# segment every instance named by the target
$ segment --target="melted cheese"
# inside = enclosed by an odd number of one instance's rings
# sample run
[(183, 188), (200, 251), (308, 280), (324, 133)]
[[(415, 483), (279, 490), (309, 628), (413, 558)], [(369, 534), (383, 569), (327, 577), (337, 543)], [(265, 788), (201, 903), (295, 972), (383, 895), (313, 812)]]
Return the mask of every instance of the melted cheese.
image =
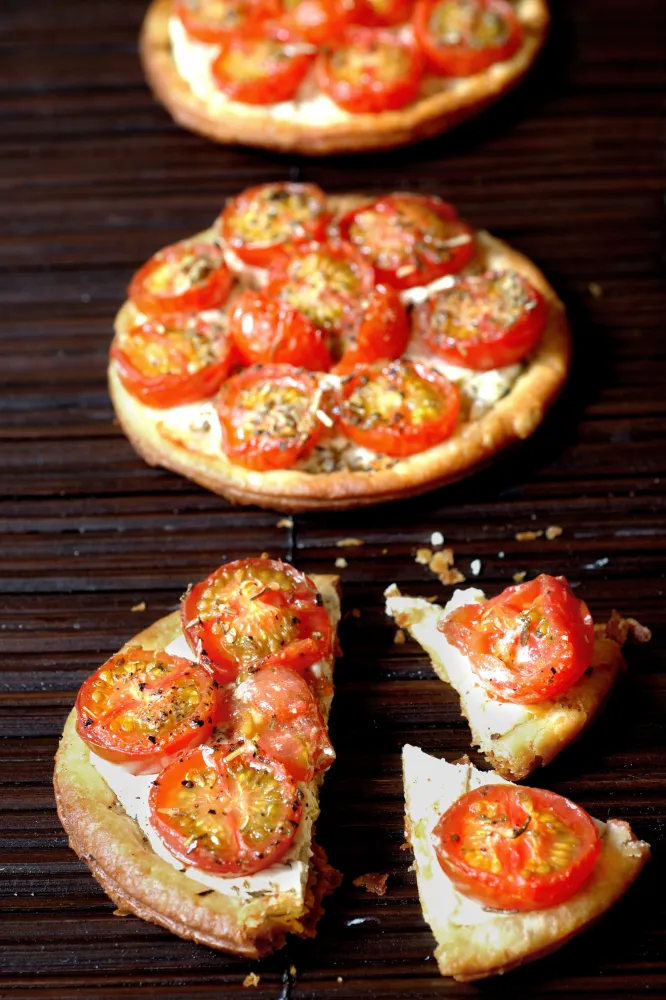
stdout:
[(463, 710), (478, 737), (480, 748), (492, 748), (492, 737), (505, 735), (521, 723), (532, 719), (536, 713), (529, 707), (495, 700), (489, 697), (483, 687), (477, 682), (468, 657), (449, 643), (437, 628), (437, 624), (441, 617), (458, 607), (485, 600), (484, 592), (476, 588), (456, 590), (444, 609), (421, 598), (404, 597), (395, 595), (393, 585), (386, 590), (386, 612), (400, 622), (400, 616), (406, 614), (410, 620), (409, 631), (429, 655), (435, 655), (442, 663), (447, 673), (451, 684), (459, 694)]
[(407, 815), (409, 822), (411, 843), (414, 853), (419, 895), (425, 913), (438, 941), (446, 936), (447, 925), (473, 926), (495, 919), (498, 914), (467, 898), (457, 891), (439, 864), (432, 843), (432, 831), (440, 817), (462, 794), (483, 784), (494, 783), (508, 783), (493, 772), (479, 772), (469, 764), (452, 764), (429, 756), (416, 747), (407, 745), (403, 748), (403, 772)]
[[(107, 783), (126, 812), (139, 826), (157, 855), (194, 881), (240, 901), (252, 899), (254, 893), (287, 894), (292, 895), (294, 907), (303, 906), (311, 854), (312, 826), (319, 812), (315, 786), (299, 785), (303, 795), (301, 821), (290, 849), (282, 861), (250, 876), (225, 878), (185, 865), (171, 854), (151, 825), (148, 797), (155, 775), (132, 775), (119, 765), (107, 761), (90, 752), (90, 761)], [(193, 660), (191, 651), (182, 632), (167, 648), (166, 652)]]

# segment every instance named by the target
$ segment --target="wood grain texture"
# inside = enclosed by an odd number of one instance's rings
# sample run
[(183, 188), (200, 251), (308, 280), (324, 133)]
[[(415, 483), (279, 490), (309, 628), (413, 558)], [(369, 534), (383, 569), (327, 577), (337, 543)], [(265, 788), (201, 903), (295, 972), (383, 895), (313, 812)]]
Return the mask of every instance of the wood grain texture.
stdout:
[[(0, 205), (0, 470), (0, 768), (0, 999), (205, 1000), (236, 996), (295, 1000), (502, 997), (558, 998), (666, 997), (666, 574), (666, 354), (663, 337), (666, 294), (661, 276), (666, 8), (657, 0), (555, 0), (553, 33), (541, 62), (522, 87), (484, 116), (440, 140), (384, 156), (308, 163), (239, 149), (223, 150), (178, 129), (152, 100), (142, 80), (135, 47), (143, 0), (5, 0), (0, 9), (0, 112), (3, 116)], [(486, 226), (536, 260), (570, 308), (576, 341), (575, 370), (567, 392), (540, 431), (518, 451), (468, 482), (417, 500), (375, 510), (297, 518), (293, 531), (277, 527), (278, 514), (232, 508), (186, 482), (140, 462), (114, 425), (103, 379), (111, 322), (132, 271), (159, 246), (208, 225), (223, 197), (248, 184), (292, 175), (333, 190), (411, 188), (449, 197), (474, 224)], [(142, 625), (173, 609), (183, 587), (225, 559), (265, 551), (288, 557), (309, 571), (329, 572), (342, 554), (345, 608), (362, 614), (346, 617), (331, 731), (339, 757), (326, 782), (319, 836), (346, 880), (330, 902), (316, 942), (290, 944), (287, 951), (251, 965), (188, 943), (132, 918), (121, 918), (69, 848), (55, 814), (51, 784), (52, 754), (76, 689), (90, 671)], [(653, 627), (650, 645), (628, 650), (630, 670), (602, 721), (538, 779), (599, 815), (627, 818), (655, 850), (650, 867), (618, 908), (600, 926), (538, 965), (479, 986), (456, 984), (437, 976), (402, 840), (399, 750), (406, 739), (453, 760), (468, 749), (468, 733), (454, 698), (411, 643), (394, 645), (394, 629), (382, 612), (382, 587), (395, 578), (406, 591), (444, 596), (435, 578), (412, 558), (434, 529), (442, 531), (469, 579), (471, 560), (481, 559), (480, 584), (495, 594), (517, 571), (566, 573), (599, 617), (616, 607)], [(378, 899), (352, 886), (353, 877), (371, 870), (390, 873), (387, 896)], [(556, 541), (516, 542), (515, 532), (554, 524), (565, 529)], [(251, 968), (262, 976), (256, 990), (241, 986)], [(361, 548), (338, 549), (336, 539), (364, 538)]]

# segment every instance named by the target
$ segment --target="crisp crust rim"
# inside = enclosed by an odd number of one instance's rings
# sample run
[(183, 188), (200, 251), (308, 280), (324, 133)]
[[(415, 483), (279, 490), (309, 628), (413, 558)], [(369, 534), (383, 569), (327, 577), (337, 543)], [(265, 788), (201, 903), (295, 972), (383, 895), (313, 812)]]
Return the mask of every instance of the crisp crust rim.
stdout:
[[(181, 937), (221, 950), (249, 957), (260, 957), (282, 946), (288, 932), (300, 933), (277, 916), (284, 906), (292, 910), (285, 915), (294, 922), (304, 921), (303, 936), (311, 936), (306, 912), (296, 911), (288, 894), (275, 897), (272, 914), (261, 899), (242, 903), (216, 892), (206, 892), (203, 886), (184, 875), (153, 851), (135, 820), (126, 813), (103, 778), (90, 762), (90, 751), (76, 731), (76, 711), (74, 707), (68, 716), (56, 756), (53, 780), (58, 815), (72, 847), (123, 914), (130, 913), (165, 928)], [(168, 645), (180, 632), (180, 612), (176, 611), (145, 628), (120, 648), (125, 649), (138, 644), (150, 649)], [(314, 841), (311, 874), (315, 876), (332, 872)], [(311, 578), (322, 591), (337, 592), (338, 577), (315, 575)], [(315, 918), (321, 911), (319, 895), (314, 887)], [(337, 882), (333, 876), (328, 882), (333, 888)]]
[[(478, 248), (476, 263), (483, 267), (484, 258), (493, 255), (493, 266), (516, 269), (538, 288), (548, 304), (549, 316), (541, 341), (510, 391), (481, 417), (461, 425), (450, 439), (431, 449), (399, 461), (389, 469), (366, 472), (345, 470), (328, 473), (308, 473), (294, 468), (265, 473), (248, 470), (229, 461), (222, 452), (213, 456), (197, 452), (164, 431), (159, 411), (145, 406), (123, 388), (112, 360), (108, 368), (109, 391), (118, 420), (134, 448), (149, 465), (165, 467), (238, 504), (250, 504), (291, 513), (312, 510), (345, 509), (411, 497), (464, 478), (491, 462), (497, 454), (533, 434), (564, 386), (571, 364), (571, 334), (564, 306), (540, 269), (521, 253), (485, 231), (476, 232)], [(344, 211), (367, 200), (357, 195), (328, 198), (333, 211)], [(131, 303), (125, 302), (115, 320), (115, 332), (127, 328), (134, 314)]]
[(407, 108), (375, 114), (350, 115), (343, 121), (324, 126), (276, 120), (271, 114), (246, 116), (235, 109), (228, 109), (223, 118), (210, 113), (205, 102), (198, 98), (178, 72), (172, 55), (168, 28), (171, 0), (153, 0), (147, 12), (141, 31), (139, 47), (142, 64), (149, 85), (155, 97), (181, 126), (221, 143), (241, 144), (318, 156), (394, 148), (439, 134), (486, 108), (519, 82), (534, 63), (547, 37), (550, 18), (547, 0), (533, 0), (537, 12), (529, 25), (523, 24), (524, 36), (522, 46), (512, 58), (474, 77), (474, 85), (467, 88), (464, 96), (446, 90), (422, 98)]

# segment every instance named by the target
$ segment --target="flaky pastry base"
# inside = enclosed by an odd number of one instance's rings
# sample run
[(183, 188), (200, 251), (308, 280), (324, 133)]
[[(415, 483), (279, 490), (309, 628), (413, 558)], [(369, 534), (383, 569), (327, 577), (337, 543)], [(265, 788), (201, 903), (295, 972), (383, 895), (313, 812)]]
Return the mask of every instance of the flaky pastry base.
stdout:
[[(524, 276), (544, 295), (549, 311), (547, 324), (537, 349), (527, 360), (525, 368), (508, 393), (479, 418), (461, 423), (449, 439), (426, 451), (398, 461), (388, 469), (367, 471), (338, 470), (330, 473), (309, 473), (296, 468), (264, 472), (249, 470), (230, 461), (221, 449), (213, 455), (198, 447), (197, 435), (184, 430), (177, 433), (163, 423), (162, 411), (146, 406), (124, 389), (112, 360), (108, 372), (109, 390), (119, 422), (132, 445), (148, 464), (167, 468), (232, 501), (292, 513), (311, 510), (338, 510), (381, 503), (424, 493), (467, 476), (488, 464), (498, 453), (533, 434), (565, 383), (571, 360), (571, 333), (563, 305), (541, 271), (527, 258), (485, 231), (476, 232), (478, 252), (466, 271), (513, 268)], [(133, 305), (126, 301), (115, 320), (116, 333), (128, 328), (136, 317)], [(332, 209), (341, 213), (366, 200), (357, 195), (328, 199)]]
[(180, 125), (220, 143), (249, 145), (316, 156), (386, 149), (409, 144), (441, 133), (489, 106), (515, 85), (526, 73), (535, 60), (546, 38), (549, 22), (547, 0), (531, 0), (530, 18), (522, 20), (524, 39), (514, 56), (448, 88), (444, 82), (438, 92), (422, 97), (406, 108), (377, 114), (348, 114), (343, 121), (316, 125), (300, 122), (276, 120), (267, 108), (264, 114), (244, 114), (242, 106), (235, 103), (221, 116), (212, 112), (205, 101), (196, 96), (178, 72), (172, 54), (168, 28), (172, 0), (153, 0), (146, 15), (140, 38), (140, 54), (148, 82), (157, 99)]
[[(313, 924), (322, 912), (321, 896), (339, 885), (340, 875), (327, 864), (324, 852), (313, 842), (310, 879), (306, 892), (306, 906), (295, 908), (293, 897), (289, 893), (243, 902), (206, 889), (179, 871), (155, 853), (137, 823), (126, 813), (105, 781), (90, 761), (90, 750), (76, 732), (76, 712), (74, 708), (67, 719), (56, 757), (54, 783), (58, 816), (69, 837), (71, 847), (88, 866), (94, 876), (123, 914), (132, 913), (149, 922), (157, 924), (182, 937), (218, 949), (249, 957), (259, 957), (283, 946), (287, 932), (307, 937), (314, 934)], [(180, 633), (180, 615), (178, 611), (154, 623), (135, 637), (122, 648), (139, 644), (148, 649), (164, 648)], [(321, 593), (337, 593), (337, 576), (312, 576)]]

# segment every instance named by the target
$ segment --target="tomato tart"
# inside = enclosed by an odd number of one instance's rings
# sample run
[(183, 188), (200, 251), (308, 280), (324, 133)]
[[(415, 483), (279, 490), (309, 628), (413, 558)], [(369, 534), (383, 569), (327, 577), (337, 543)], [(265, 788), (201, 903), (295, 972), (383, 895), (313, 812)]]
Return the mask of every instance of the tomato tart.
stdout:
[(430, 756), (410, 745), (403, 747), (403, 769), (406, 807), (405, 832), (413, 851), (420, 902), (437, 943), (435, 954), (441, 974), (464, 982), (499, 974), (555, 951), (605, 914), (629, 888), (651, 856), (649, 844), (636, 838), (627, 822), (615, 819), (599, 822), (572, 801), (551, 791), (514, 785), (492, 771), (479, 771), (465, 760), (454, 764)]
[(518, 781), (551, 762), (562, 749), (581, 734), (605, 704), (618, 678), (627, 667), (621, 650), (628, 639), (644, 642), (651, 637), (647, 628), (614, 612), (608, 623), (595, 625), (585, 602), (575, 597), (566, 579), (542, 574), (533, 580), (510, 587), (489, 600), (479, 588), (456, 590), (445, 608), (419, 597), (402, 596), (395, 583), (386, 590), (386, 611), (400, 627), (406, 629), (430, 657), (437, 675), (459, 694), (462, 713), (470, 724), (473, 745), (477, 745), (493, 768), (505, 778)]
[(441, 133), (491, 104), (520, 80), (533, 63), (545, 39), (550, 19), (546, 0), (236, 0), (153, 0), (143, 25), (140, 48), (147, 79), (156, 96), (179, 124), (219, 142), (246, 144), (313, 155), (391, 148)]
[(117, 316), (109, 370), (109, 387), (118, 418), (135, 449), (151, 464), (167, 467), (232, 500), (290, 512), (314, 509), (340, 509), (403, 498), (464, 477), (534, 432), (565, 382), (570, 362), (570, 332), (564, 308), (539, 269), (496, 237), (467, 225), (450, 205), (435, 197), (401, 192), (376, 198), (328, 197), (313, 184), (274, 183), (250, 189), (228, 202), (212, 229), (160, 251), (132, 278), (128, 299)]
[(54, 781), (58, 813), (72, 845), (122, 913), (131, 913), (191, 940), (248, 957), (261, 956), (284, 944), (286, 933), (313, 937), (323, 898), (341, 880), (313, 839), (320, 783), (335, 757), (328, 733), (339, 604), (337, 577), (307, 577), (288, 564), (262, 557), (229, 562), (187, 591), (178, 610), (138, 634), (83, 683), (65, 727), (56, 758)]

